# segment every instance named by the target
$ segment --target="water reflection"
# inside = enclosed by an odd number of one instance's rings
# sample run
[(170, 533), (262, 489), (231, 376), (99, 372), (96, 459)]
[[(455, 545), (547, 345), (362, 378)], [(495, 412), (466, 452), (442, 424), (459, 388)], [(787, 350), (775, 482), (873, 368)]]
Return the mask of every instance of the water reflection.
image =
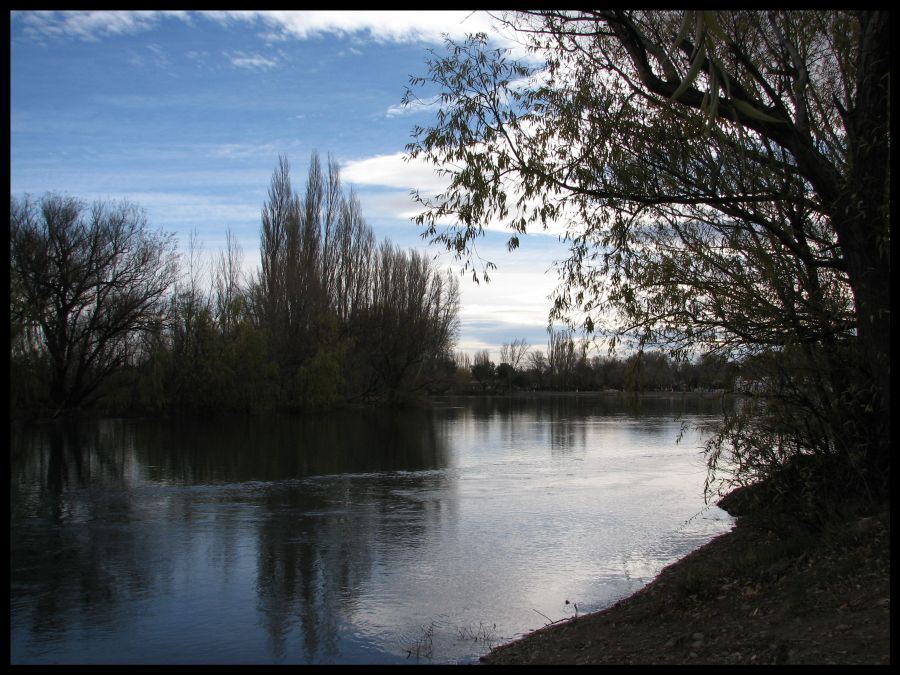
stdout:
[(322, 416), (282, 416), (206, 421), (105, 420), (13, 428), (11, 435), (11, 655), (16, 663), (254, 663), (403, 662), (424, 626), (441, 626), (433, 636), (438, 660), (472, 659), (490, 646), (466, 639), (482, 623), (506, 638), (537, 626), (565, 598), (592, 597), (597, 604), (635, 589), (634, 569), (678, 554), (680, 543), (664, 543), (672, 521), (693, 515), (702, 501), (693, 483), (694, 459), (672, 450), (672, 410), (695, 403), (649, 402), (658, 412), (634, 416), (611, 400), (533, 399), (440, 400), (433, 410), (393, 412), (347, 411)]
[[(382, 486), (352, 477), (403, 470), (405, 488), (414, 492), (440, 481), (446, 453), (429, 413), (403, 412), (390, 415), (361, 411), (314, 417), (285, 417), (205, 423), (102, 420), (95, 424), (54, 424), (13, 430), (15, 452), (12, 474), (11, 601), (16, 620), (28, 617), (28, 628), (19, 638), (33, 644), (56, 639), (75, 661), (99, 656), (64, 643), (75, 624), (93, 631), (110, 631), (116, 625), (141, 623), (134, 601), (142, 597), (184, 594), (179, 602), (189, 602), (192, 590), (178, 587), (179, 560), (195, 565), (192, 549), (202, 542), (207, 549), (208, 568), (198, 570), (203, 585), (216, 585), (213, 575), (227, 582), (239, 575), (248, 549), (255, 552), (256, 601), (274, 661), (287, 657), (286, 637), (295, 626), (302, 635), (303, 661), (320, 661), (338, 657), (337, 630), (372, 567), (373, 537), (386, 529), (380, 521), (392, 517)], [(403, 546), (414, 544), (405, 528)], [(428, 523), (410, 523), (410, 528), (426, 528)]]

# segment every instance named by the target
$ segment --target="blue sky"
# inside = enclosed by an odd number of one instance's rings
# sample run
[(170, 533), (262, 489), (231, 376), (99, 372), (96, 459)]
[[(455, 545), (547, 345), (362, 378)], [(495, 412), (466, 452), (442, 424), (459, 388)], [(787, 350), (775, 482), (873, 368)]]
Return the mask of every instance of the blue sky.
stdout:
[[(11, 194), (18, 196), (52, 191), (87, 199), (129, 199), (145, 208), (152, 225), (177, 234), (182, 252), (194, 230), (208, 255), (217, 255), (229, 227), (243, 247), (248, 270), (257, 268), (260, 212), (279, 153), (289, 157), (294, 185), (302, 186), (312, 150), (336, 158), (346, 187), (352, 185), (378, 238), (427, 251), (443, 267), (454, 263), (440, 248), (427, 245), (410, 219), (417, 211), (409, 195), (410, 188), (435, 189), (440, 185), (431, 168), (402, 161), (413, 126), (430, 124), (434, 108), (403, 109), (400, 104), (411, 75), (425, 75), (429, 48), (442, 52), (442, 32), (460, 39), (465, 32), (494, 31), (486, 14), (465, 12), (344, 12), (11, 12)], [(557, 281), (550, 265), (566, 253), (556, 236), (542, 233), (522, 238), (519, 251), (507, 253), (505, 233), (489, 231), (478, 244), (478, 254), (499, 264), (489, 284), (475, 285), (467, 275), (460, 279), (462, 296), (460, 348), (469, 352), (487, 347), (498, 362), (500, 344), (522, 337), (538, 349), (546, 346), (547, 297)], [(497, 45), (515, 45), (496, 32)]]

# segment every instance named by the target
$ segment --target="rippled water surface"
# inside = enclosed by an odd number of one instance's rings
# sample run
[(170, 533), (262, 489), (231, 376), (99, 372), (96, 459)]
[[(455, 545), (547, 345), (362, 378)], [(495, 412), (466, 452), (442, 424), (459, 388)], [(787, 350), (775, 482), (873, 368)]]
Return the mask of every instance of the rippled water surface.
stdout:
[(665, 566), (732, 526), (726, 513), (704, 504), (702, 438), (691, 431), (676, 443), (682, 424), (712, 420), (720, 403), (693, 397), (649, 399), (630, 410), (616, 397), (557, 397), (550, 399), (444, 399), (428, 410), (339, 412), (307, 417), (278, 416), (190, 421), (108, 420), (79, 424), (14, 427), (11, 437), (11, 659), (13, 663), (470, 663), (495, 645), (569, 615), (603, 608), (642, 587)]

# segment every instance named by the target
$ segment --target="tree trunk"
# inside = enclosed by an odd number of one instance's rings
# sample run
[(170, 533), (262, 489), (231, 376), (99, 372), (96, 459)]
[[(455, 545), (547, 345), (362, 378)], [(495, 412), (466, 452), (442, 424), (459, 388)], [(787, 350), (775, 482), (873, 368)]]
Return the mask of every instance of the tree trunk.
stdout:
[(862, 38), (857, 80), (857, 94), (854, 107), (846, 115), (849, 146), (849, 173), (847, 187), (836, 203), (834, 224), (847, 264), (847, 269), (855, 301), (861, 366), (864, 370), (859, 381), (869, 446), (867, 450), (871, 478), (889, 485), (890, 447), (890, 271), (889, 161), (890, 33), (889, 15), (885, 12), (867, 12), (860, 15)]

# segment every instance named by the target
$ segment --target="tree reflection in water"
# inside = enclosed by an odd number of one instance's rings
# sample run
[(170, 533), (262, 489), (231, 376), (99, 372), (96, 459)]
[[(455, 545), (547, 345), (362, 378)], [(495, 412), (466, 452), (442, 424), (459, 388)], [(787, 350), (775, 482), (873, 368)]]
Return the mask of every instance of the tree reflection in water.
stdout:
[[(176, 562), (201, 540), (206, 541), (209, 575), (244, 584), (234, 566), (247, 539), (255, 541), (257, 610), (269, 639), (272, 658), (280, 662), (298, 650), (287, 643), (295, 627), (299, 632), (306, 662), (334, 660), (339, 655), (339, 628), (353, 607), (359, 586), (370, 576), (376, 538), (385, 533), (383, 519), (392, 515), (384, 501), (391, 486), (353, 477), (400, 471), (406, 482), (419, 475), (432, 482), (446, 459), (431, 416), (425, 410), (385, 414), (357, 411), (312, 417), (160, 422), (110, 420), (20, 428), (13, 435), (11, 590), (13, 613), (30, 616), (31, 641), (64, 636), (77, 624), (96, 629), (141, 621), (141, 608), (131, 601), (181, 592)], [(83, 657), (91, 661), (89, 645)]]
[(487, 625), (506, 637), (541, 626), (539, 612), (558, 619), (564, 599), (607, 601), (637, 588), (622, 566), (641, 550), (648, 570), (686, 551), (681, 526), (702, 508), (703, 465), (694, 448), (674, 445), (680, 426), (675, 415), (707, 420), (720, 402), (703, 407), (687, 398), (643, 402), (640, 417), (608, 398), (494, 398), (447, 402), (431, 410), (348, 410), (322, 415), (193, 420), (104, 420), (13, 428), (11, 436), (11, 655), (13, 663), (319, 663), (399, 663), (421, 640), (424, 625), (435, 660), (476, 658), (483, 644), (464, 639), (474, 626)]

